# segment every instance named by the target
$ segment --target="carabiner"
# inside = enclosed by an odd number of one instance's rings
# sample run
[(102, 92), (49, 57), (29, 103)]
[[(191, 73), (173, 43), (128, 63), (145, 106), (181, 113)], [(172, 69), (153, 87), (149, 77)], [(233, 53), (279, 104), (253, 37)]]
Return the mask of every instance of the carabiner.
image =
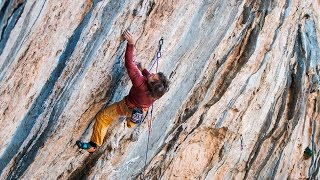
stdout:
[(159, 46), (162, 46), (163, 44), (163, 36), (159, 41)]
[(159, 50), (157, 53), (157, 58), (160, 58), (161, 56), (161, 52)]

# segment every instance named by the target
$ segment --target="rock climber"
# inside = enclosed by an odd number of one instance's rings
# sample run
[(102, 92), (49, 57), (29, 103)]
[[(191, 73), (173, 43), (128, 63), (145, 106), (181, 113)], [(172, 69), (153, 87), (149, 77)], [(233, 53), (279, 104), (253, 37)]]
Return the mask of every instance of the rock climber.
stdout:
[(161, 97), (168, 91), (169, 87), (169, 82), (166, 76), (161, 72), (155, 73), (157, 74), (149, 73), (146, 69), (142, 67), (141, 63), (135, 63), (133, 58), (134, 54), (134, 47), (135, 41), (133, 36), (127, 29), (122, 35), (127, 41), (127, 45), (125, 55), (125, 66), (132, 82), (132, 86), (128, 95), (122, 100), (114, 103), (101, 110), (95, 117), (95, 121), (91, 138), (89, 142), (83, 142), (78, 140), (76, 143), (80, 149), (84, 149), (91, 153), (95, 152), (98, 146), (101, 146), (106, 133), (109, 126), (113, 121), (121, 116), (127, 116), (127, 126), (131, 128), (137, 124), (141, 123), (144, 115), (152, 104)]

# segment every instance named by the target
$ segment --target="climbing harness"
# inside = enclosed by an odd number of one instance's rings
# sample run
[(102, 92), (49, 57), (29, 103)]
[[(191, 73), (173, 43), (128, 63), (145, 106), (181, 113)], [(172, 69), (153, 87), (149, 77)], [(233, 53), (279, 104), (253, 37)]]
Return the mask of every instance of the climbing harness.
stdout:
[[(152, 127), (153, 111), (153, 105), (152, 103), (150, 115), (150, 119), (147, 119), (148, 131), (147, 146), (145, 155), (144, 172), (145, 172), (147, 164), (147, 160), (148, 152), (149, 147), (150, 135), (152, 131)], [(158, 71), (158, 62), (161, 57), (161, 51), (163, 43), (163, 39), (162, 37), (159, 41), (158, 48), (156, 54), (153, 59), (152, 64), (149, 70), (150, 72), (155, 64), (156, 64), (156, 74)], [(142, 179), (145, 179), (143, 175), (141, 174), (142, 175)], [(144, 121), (143, 119), (142, 123)], [(148, 115), (148, 112), (147, 113)]]

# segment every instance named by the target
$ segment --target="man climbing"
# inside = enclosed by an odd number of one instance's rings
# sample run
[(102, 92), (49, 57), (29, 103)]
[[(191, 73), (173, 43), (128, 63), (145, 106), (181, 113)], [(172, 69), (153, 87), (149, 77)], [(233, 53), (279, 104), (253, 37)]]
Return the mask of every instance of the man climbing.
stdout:
[(141, 123), (143, 116), (143, 112), (146, 112), (151, 105), (158, 99), (164, 95), (168, 90), (169, 86), (169, 82), (165, 75), (161, 72), (154, 74), (150, 74), (146, 69), (142, 68), (141, 64), (135, 64), (133, 59), (134, 53), (134, 46), (135, 42), (133, 37), (131, 33), (127, 30), (123, 33), (123, 37), (127, 40), (127, 46), (125, 54), (125, 66), (128, 72), (130, 79), (132, 82), (132, 86), (128, 95), (124, 99), (120, 101), (110, 105), (98, 113), (95, 118), (96, 120), (93, 127), (93, 131), (90, 142), (85, 142), (79, 141), (75, 142), (80, 149), (84, 149), (91, 153), (95, 152), (97, 146), (101, 146), (105, 135), (109, 126), (113, 121), (121, 116), (127, 116), (127, 126), (131, 128), (136, 124)]

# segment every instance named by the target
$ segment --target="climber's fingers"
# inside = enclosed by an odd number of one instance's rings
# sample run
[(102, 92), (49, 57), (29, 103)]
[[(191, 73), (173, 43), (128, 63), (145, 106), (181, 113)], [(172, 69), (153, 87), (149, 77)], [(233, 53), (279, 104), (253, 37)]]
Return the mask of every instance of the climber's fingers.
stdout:
[(129, 44), (134, 44), (134, 40), (132, 35), (130, 31), (126, 30), (125, 30), (123, 34), (123, 37), (127, 40)]
[(125, 30), (123, 34), (123, 35), (126, 39), (131, 38), (132, 38), (132, 34), (127, 30)]

